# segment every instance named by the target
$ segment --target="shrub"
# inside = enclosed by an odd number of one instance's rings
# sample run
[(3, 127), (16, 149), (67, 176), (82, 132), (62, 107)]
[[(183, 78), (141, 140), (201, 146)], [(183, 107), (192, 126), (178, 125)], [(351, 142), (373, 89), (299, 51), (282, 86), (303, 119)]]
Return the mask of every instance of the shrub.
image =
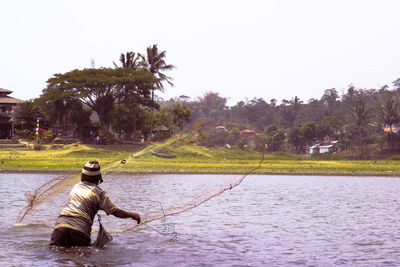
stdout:
[(51, 129), (44, 131), (43, 135), (41, 137), (43, 141), (50, 141), (54, 139), (55, 138), (55, 134), (53, 130)]

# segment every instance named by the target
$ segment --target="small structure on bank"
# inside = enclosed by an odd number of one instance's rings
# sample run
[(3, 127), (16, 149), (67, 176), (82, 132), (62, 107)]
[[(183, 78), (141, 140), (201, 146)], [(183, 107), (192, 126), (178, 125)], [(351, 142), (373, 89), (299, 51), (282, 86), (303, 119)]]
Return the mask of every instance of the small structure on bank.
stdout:
[(214, 128), (217, 130), (215, 131), (222, 132), (227, 132), (227, 130), (225, 126), (218, 126)]
[(240, 131), (240, 136), (246, 138), (251, 137), (255, 137), (256, 135), (256, 131), (248, 129), (243, 129), (245, 130)]
[(170, 129), (165, 126), (161, 125), (153, 129), (154, 139), (157, 140), (162, 140), (167, 139), (170, 135)]
[(394, 125), (390, 128), (389, 126), (385, 125), (383, 127), (383, 131), (386, 133), (392, 132), (393, 133), (398, 133), (400, 128), (398, 125)]
[(338, 151), (339, 147), (339, 142), (337, 141), (333, 141), (327, 140), (329, 141), (323, 141), (320, 143), (314, 145), (309, 148), (309, 151), (311, 155), (327, 153), (333, 153)]
[(8, 96), (8, 95), (12, 93), (13, 91), (5, 89), (0, 88), (0, 139), (9, 139), (13, 137), (14, 133), (14, 129), (10, 121), (12, 112), (18, 104), (22, 103), (25, 101), (19, 99)]

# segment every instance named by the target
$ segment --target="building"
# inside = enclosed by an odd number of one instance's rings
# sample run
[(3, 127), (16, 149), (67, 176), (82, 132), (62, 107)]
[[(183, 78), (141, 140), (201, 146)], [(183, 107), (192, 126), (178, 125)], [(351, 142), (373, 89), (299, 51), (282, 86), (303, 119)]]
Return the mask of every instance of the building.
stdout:
[(245, 138), (254, 137), (257, 135), (255, 131), (253, 130), (247, 129), (243, 129), (245, 130), (240, 131), (240, 135)]
[(333, 153), (339, 150), (339, 142), (337, 141), (324, 141), (322, 142), (314, 145), (309, 148), (309, 151), (311, 155), (326, 153)]
[(391, 129), (389, 126), (385, 125), (384, 124), (383, 129), (385, 133), (388, 132), (392, 131), (392, 133), (396, 133), (399, 132), (399, 126), (395, 125), (397, 126), (393, 125)]
[(12, 137), (14, 132), (13, 126), (12, 125), (10, 121), (11, 117), (11, 115), (16, 106), (25, 101), (18, 99), (9, 96), (7, 96), (13, 92), (13, 91), (5, 89), (0, 88), (0, 139), (7, 139)]
[(170, 137), (170, 129), (165, 126), (161, 125), (153, 129), (154, 139), (154, 140), (158, 140), (158, 141), (166, 139)]

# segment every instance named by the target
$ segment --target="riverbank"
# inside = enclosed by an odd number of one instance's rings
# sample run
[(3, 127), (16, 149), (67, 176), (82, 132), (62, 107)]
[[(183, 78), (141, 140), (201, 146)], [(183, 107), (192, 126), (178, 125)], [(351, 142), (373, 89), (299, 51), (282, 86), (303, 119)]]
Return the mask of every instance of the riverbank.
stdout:
[[(95, 159), (100, 162), (104, 171), (108, 169), (120, 173), (159, 173), (214, 174), (246, 174), (250, 172), (254, 174), (280, 174), (303, 175), (342, 175), (365, 176), (400, 176), (400, 161), (394, 160), (316, 160), (285, 153), (262, 153), (251, 150), (242, 150), (237, 148), (205, 147), (195, 145), (176, 138), (163, 143), (159, 143), (143, 145), (109, 145), (105, 146), (74, 144), (59, 146), (46, 145), (43, 150), (0, 150), (0, 172), (62, 173), (74, 171), (79, 172), (86, 161)], [(118, 164), (122, 160), (126, 160), (126, 164)], [(159, 157), (167, 155), (172, 157)]]

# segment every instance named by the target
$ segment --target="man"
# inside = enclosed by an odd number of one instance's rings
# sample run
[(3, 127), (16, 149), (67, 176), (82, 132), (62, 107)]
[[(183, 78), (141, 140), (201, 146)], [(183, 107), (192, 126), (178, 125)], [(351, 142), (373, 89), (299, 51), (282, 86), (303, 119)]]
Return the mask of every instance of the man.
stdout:
[(51, 241), (50, 245), (54, 245), (67, 247), (76, 246), (91, 246), (91, 241), (90, 236), (94, 218), (99, 209), (105, 211), (107, 215), (111, 214), (119, 218), (131, 218), (139, 224), (140, 220), (139, 214), (125, 211), (116, 207), (105, 192), (97, 185), (103, 181), (100, 170), (100, 164), (96, 161), (89, 161), (83, 166), (81, 177), (81, 182), (75, 185), (71, 191), (67, 202), (56, 222), (55, 229), (51, 236)]

